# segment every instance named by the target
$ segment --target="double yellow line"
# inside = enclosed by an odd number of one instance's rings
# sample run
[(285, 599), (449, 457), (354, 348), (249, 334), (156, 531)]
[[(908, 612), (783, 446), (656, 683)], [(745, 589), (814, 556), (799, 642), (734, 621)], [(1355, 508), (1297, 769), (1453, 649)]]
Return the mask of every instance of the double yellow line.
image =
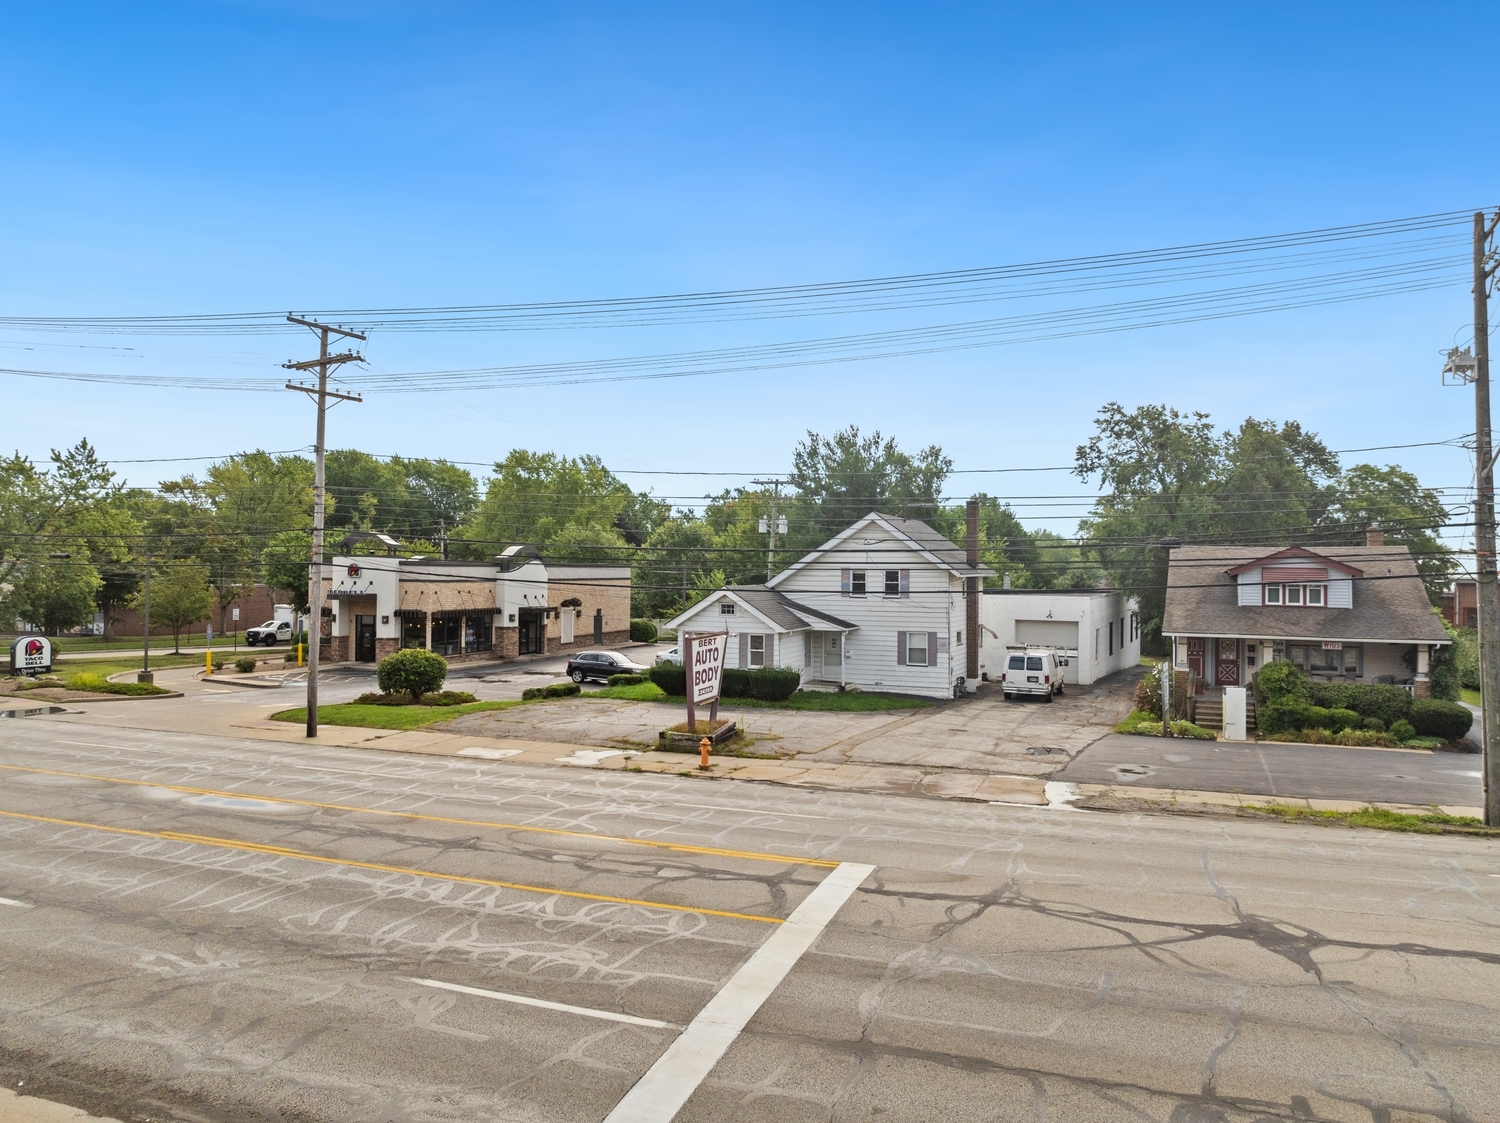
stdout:
[[(840, 863), (834, 861), (598, 834), (560, 829), (397, 811), (299, 799), (168, 784), (78, 772), (1, 764), (0, 770), (71, 778), (234, 799), (259, 799), (267, 802), (499, 830), (520, 831), (653, 848), (684, 853), (834, 868)], [(267, 854), (327, 864), (588, 900), (778, 924), (782, 922), (779, 918), (538, 886), (331, 857), (273, 845), (170, 831), (149, 831), (0, 810), (3, 817), (168, 841), (187, 842), (234, 850)]]

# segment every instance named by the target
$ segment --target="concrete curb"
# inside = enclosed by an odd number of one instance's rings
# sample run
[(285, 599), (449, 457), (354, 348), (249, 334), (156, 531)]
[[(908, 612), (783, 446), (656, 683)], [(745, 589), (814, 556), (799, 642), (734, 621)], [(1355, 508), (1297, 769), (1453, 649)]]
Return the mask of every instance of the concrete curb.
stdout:
[[(1169, 812), (1178, 806), (1213, 807), (1240, 809), (1250, 806), (1278, 806), (1304, 809), (1348, 812), (1368, 807), (1408, 814), (1429, 814), (1433, 806), (1363, 800), (1343, 800), (1217, 792), (1181, 789), (1137, 788), (1133, 786), (1079, 783), (1079, 804), (1086, 807), (1089, 800), (1114, 801), (1150, 806)], [(1439, 806), (1437, 810), (1447, 815), (1482, 817), (1482, 808), (1457, 806)]]

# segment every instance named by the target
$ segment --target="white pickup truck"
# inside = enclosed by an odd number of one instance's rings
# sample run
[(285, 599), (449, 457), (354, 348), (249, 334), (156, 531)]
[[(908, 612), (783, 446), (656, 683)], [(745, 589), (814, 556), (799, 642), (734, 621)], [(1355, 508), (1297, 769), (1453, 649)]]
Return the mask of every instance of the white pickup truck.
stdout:
[(246, 631), (245, 635), (247, 646), (254, 646), (261, 644), (272, 646), (279, 642), (285, 641), (289, 642), (292, 638), (292, 624), (287, 621), (268, 621), (260, 626)]

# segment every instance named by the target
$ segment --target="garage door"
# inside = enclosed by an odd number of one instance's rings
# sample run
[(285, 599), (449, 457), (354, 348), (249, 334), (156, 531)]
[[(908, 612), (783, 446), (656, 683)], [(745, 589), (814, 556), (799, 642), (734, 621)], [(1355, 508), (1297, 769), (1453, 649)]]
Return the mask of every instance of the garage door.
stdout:
[(1016, 620), (1015, 625), (1015, 643), (1077, 651), (1078, 647), (1079, 625), (1077, 621), (1035, 620)]

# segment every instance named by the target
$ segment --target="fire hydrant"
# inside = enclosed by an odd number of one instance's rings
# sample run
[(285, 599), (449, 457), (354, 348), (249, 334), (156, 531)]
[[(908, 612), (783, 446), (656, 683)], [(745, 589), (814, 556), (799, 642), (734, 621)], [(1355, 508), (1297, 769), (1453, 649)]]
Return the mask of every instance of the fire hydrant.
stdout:
[(701, 739), (699, 747), (700, 751), (700, 762), (699, 766), (700, 770), (707, 770), (710, 768), (709, 757), (711, 746), (711, 740), (706, 736)]

